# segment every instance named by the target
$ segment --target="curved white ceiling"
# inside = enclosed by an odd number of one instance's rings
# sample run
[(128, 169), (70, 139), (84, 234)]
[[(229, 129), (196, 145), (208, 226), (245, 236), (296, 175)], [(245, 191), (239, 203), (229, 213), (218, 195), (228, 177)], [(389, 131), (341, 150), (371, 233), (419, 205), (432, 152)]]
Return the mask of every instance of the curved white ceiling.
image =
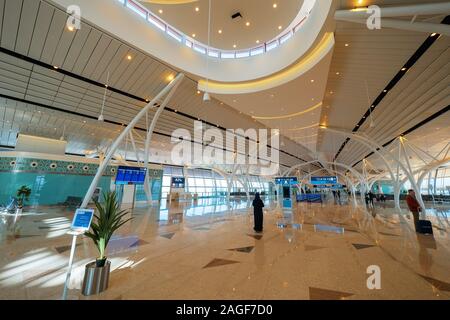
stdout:
[(90, 21), (94, 21), (101, 28), (121, 38), (126, 39), (128, 43), (181, 70), (197, 76), (223, 82), (233, 82), (248, 81), (265, 77), (284, 69), (300, 59), (311, 47), (317, 40), (331, 8), (332, 0), (321, 0), (317, 2), (309, 17), (301, 28), (287, 41), (278, 47), (264, 54), (241, 59), (209, 59), (209, 69), (206, 68), (207, 60), (205, 55), (196, 52), (170, 37), (166, 33), (155, 27), (137, 14), (121, 5), (120, 1), (104, 0), (53, 0), (65, 7), (76, 4), (80, 6), (84, 18)]
[[(280, 1), (272, 0), (211, 0), (211, 26), (210, 47), (226, 50), (245, 49), (258, 46), (257, 40), (261, 43), (274, 39), (286, 29), (296, 17), (303, 5), (304, 0), (284, 0)], [(195, 2), (177, 1), (164, 1), (164, 3), (145, 0), (140, 2), (162, 20), (189, 36), (195, 35), (195, 39), (206, 45), (208, 41), (208, 0), (199, 0)], [(237, 12), (241, 13), (242, 18), (232, 19), (232, 15)], [(273, 9), (274, 3), (278, 5)]]

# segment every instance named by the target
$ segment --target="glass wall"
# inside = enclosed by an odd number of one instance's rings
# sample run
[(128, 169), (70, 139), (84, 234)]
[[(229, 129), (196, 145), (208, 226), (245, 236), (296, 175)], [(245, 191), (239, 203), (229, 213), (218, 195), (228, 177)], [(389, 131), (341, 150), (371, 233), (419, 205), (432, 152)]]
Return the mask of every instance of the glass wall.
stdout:
[[(205, 169), (187, 169), (186, 173), (187, 177), (185, 191), (192, 194), (198, 194), (198, 198), (203, 198), (222, 197), (227, 195), (227, 182), (221, 175), (211, 170)], [(167, 196), (170, 191), (171, 177), (175, 176), (179, 177), (183, 177), (183, 169), (180, 167), (165, 166), (162, 184), (162, 198), (167, 198)], [(268, 194), (269, 192), (269, 183), (259, 176), (248, 176), (248, 183), (250, 193), (258, 192)], [(232, 186), (231, 193), (245, 193), (245, 189), (243, 183), (247, 183), (247, 177), (243, 176), (237, 176), (241, 181), (235, 180)]]

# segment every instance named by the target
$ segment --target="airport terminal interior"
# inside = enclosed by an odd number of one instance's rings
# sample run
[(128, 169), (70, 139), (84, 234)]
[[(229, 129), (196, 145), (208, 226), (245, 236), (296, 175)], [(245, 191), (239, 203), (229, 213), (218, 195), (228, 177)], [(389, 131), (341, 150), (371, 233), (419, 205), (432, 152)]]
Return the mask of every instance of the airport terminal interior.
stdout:
[(0, 0), (0, 300), (450, 300), (450, 1), (423, 0)]

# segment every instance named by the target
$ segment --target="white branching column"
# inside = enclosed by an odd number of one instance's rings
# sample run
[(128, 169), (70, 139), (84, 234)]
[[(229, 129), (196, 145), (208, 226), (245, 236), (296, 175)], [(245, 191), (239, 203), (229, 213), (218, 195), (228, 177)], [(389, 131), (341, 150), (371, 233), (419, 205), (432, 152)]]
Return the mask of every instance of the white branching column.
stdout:
[[(172, 95), (174, 91), (183, 79), (184, 75), (181, 73), (173, 80), (155, 97), (138, 113), (128, 125), (121, 133), (113, 143), (107, 153), (103, 162), (99, 166), (95, 176), (87, 192), (81, 205), (81, 208), (86, 208), (104, 171), (112, 158), (117, 149), (120, 145), (124, 139), (124, 138), (128, 136), (131, 131), (136, 125), (141, 118), (147, 113), (149, 109), (153, 108), (155, 104), (163, 98), (167, 94)], [(146, 166), (148, 163), (148, 154), (147, 153), (144, 161)], [(151, 138), (151, 134), (146, 136)], [(148, 178), (145, 183), (148, 184)], [(150, 142), (147, 140), (146, 144)], [(146, 179), (148, 176), (146, 174)]]

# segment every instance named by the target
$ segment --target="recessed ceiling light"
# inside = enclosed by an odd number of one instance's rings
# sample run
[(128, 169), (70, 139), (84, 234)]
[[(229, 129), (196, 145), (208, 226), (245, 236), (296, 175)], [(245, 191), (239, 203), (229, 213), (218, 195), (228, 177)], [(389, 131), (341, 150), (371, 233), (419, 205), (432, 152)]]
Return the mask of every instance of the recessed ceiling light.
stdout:
[(312, 79), (310, 81), (311, 83), (315, 83), (313, 82), (316, 80)]
[(350, 45), (347, 43), (346, 42), (345, 47), (348, 47)]
[(54, 69), (58, 69), (58, 67), (56, 66), (54, 66)]
[(282, 28), (281, 24), (279, 27), (278, 25), (278, 29), (281, 30)]
[(432, 37), (436, 36), (438, 34), (436, 33), (432, 33), (431, 36)]
[(218, 31), (219, 34), (222, 34), (222, 30), (220, 28)]
[(157, 11), (161, 14), (164, 12), (162, 11), (164, 10), (160, 9)]
[(250, 26), (250, 22), (246, 22), (246, 26)]
[(197, 94), (200, 94), (201, 93), (198, 89), (197, 92)]
[(236, 48), (237, 47), (235, 43), (233, 46), (233, 48)]
[(363, 0), (358, 0), (358, 4), (362, 4), (363, 2)]
[(273, 8), (277, 8), (277, 3), (274, 3), (273, 6)]
[(127, 60), (132, 60), (132, 56), (131, 55), (127, 55)]
[(199, 12), (199, 7), (195, 7), (195, 11), (198, 12)]
[(194, 34), (193, 32), (192, 37), (195, 38), (196, 36), (195, 32)]
[(402, 71), (406, 71), (407, 69), (408, 68), (404, 67), (400, 70)]
[(258, 45), (260, 41), (258, 40), (256, 40), (256, 42)]
[(168, 76), (167, 79), (168, 81), (172, 81), (174, 79), (174, 75), (172, 74)]
[(385, 93), (388, 91), (386, 89), (382, 91)]
[(74, 31), (75, 28), (72, 26), (68, 26), (68, 30), (70, 31)]
[(336, 75), (340, 75), (340, 72), (336, 72)]
[(333, 94), (335, 92), (331, 91), (330, 90), (330, 94)]

